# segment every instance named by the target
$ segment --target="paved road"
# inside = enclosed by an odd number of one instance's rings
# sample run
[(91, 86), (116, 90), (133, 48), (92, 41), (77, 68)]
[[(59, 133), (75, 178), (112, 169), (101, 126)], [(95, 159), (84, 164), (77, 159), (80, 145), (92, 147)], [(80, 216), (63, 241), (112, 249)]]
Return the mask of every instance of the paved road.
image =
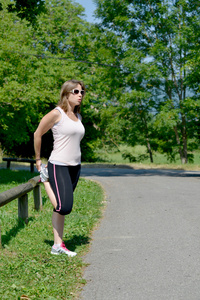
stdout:
[(200, 172), (190, 172), (170, 170), (144, 170), (122, 169), (90, 169), (82, 168), (82, 176), (96, 180), (101, 183), (106, 192), (107, 206), (99, 227), (94, 233), (90, 251), (84, 259), (90, 265), (85, 269), (84, 278), (88, 281), (80, 296), (80, 300), (200, 300), (200, 178)]

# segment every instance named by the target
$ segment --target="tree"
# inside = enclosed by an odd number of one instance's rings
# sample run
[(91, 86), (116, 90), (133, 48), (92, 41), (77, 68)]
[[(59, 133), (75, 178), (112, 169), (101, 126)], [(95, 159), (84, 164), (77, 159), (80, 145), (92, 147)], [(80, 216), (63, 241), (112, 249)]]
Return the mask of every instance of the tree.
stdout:
[(19, 144), (27, 140), (26, 133), (27, 129), (25, 120), (27, 115), (26, 112), (30, 109), (29, 102), (24, 102), (27, 100), (23, 98), (28, 89), (27, 82), (27, 78), (30, 74), (32, 69), (32, 64), (31, 59), (23, 59), (19, 52), (25, 51), (29, 48), (30, 34), (25, 22), (23, 22), (15, 15), (8, 13), (4, 6), (4, 9), (0, 11), (0, 20), (1, 24), (0, 31), (0, 39), (1, 49), (0, 58), (1, 56), (0, 65), (0, 107), (1, 105), (0, 113), (1, 127), (0, 131), (1, 141), (6, 147), (12, 149), (15, 143), (13, 141), (17, 139)]
[[(123, 42), (124, 48), (127, 52), (126, 59), (130, 61), (130, 66), (124, 65), (122, 59), (121, 64), (127, 79), (127, 89), (150, 92), (153, 105), (152, 110), (157, 114), (157, 130), (162, 127), (158, 122), (160, 113), (167, 119), (166, 107), (172, 111), (170, 126), (173, 130), (175, 141), (174, 147), (178, 149), (182, 163), (187, 163), (188, 159), (188, 139), (191, 137), (189, 127), (194, 120), (190, 120), (192, 115), (185, 108), (191, 108), (197, 105), (199, 110), (199, 105), (195, 97), (191, 97), (195, 91), (191, 83), (188, 79), (192, 74), (188, 64), (191, 58), (191, 53), (198, 50), (199, 46), (195, 41), (198, 34), (200, 23), (200, 8), (197, 1), (158, 1), (152, 0), (148, 1), (142, 0), (138, 1), (128, 0), (123, 1), (115, 0), (110, 1), (104, 0), (96, 0), (97, 8), (96, 13), (98, 17), (102, 19), (102, 26), (108, 28), (116, 34)], [(134, 57), (136, 57), (136, 65), (133, 72)], [(137, 53), (139, 53), (140, 63), (137, 63)]]
[[(1, 22), (0, 33), (1, 50), (0, 55), (0, 104), (1, 108), (0, 113), (1, 120), (0, 129), (0, 140), (2, 148), (6, 154), (30, 157), (34, 156), (33, 147), (33, 134), (42, 116), (54, 108), (58, 101), (60, 88), (64, 81), (74, 78), (82, 80), (86, 83), (87, 92), (83, 104), (82, 110), (83, 122), (86, 129), (86, 135), (82, 143), (83, 160), (94, 160), (94, 142), (99, 136), (100, 132), (98, 126), (100, 122), (100, 116), (99, 109), (102, 103), (112, 98), (119, 77), (117, 68), (111, 66), (116, 63), (115, 51), (109, 48), (111, 38), (115, 39), (115, 35), (105, 32), (82, 20), (83, 9), (79, 4), (75, 5), (69, 0), (62, 1), (54, 0), (45, 2), (45, 10), (37, 15), (37, 27), (33, 27), (27, 20), (19, 18), (17, 12), (8, 12), (7, 8), (10, 1), (6, 0), (0, 13)], [(51, 150), (52, 137), (50, 132), (43, 136), (44, 141), (41, 156), (48, 157)]]
[[(38, 26), (37, 30), (33, 27), (25, 20), (21, 20), (16, 13), (8, 12), (7, 8), (9, 1), (4, 1), (0, 15), (1, 22), (0, 33), (0, 45), (1, 43), (0, 62), (0, 116), (1, 120), (0, 129), (0, 140), (2, 148), (7, 154), (30, 157), (33, 155), (33, 134), (42, 116), (55, 107), (59, 99), (60, 88), (64, 81), (73, 78), (79, 78), (84, 80), (82, 73), (84, 69), (83, 65), (76, 61), (79, 57), (77, 53), (78, 47), (75, 40), (84, 40), (84, 31), (87, 27), (79, 16), (83, 11), (82, 7), (72, 5), (70, 1), (65, 1), (65, 5), (59, 1), (46, 1), (46, 10), (37, 17)], [(44, 138), (43, 156), (48, 157), (50, 150), (49, 143), (50, 145), (51, 134), (47, 134)], [(75, 35), (76, 29), (79, 34)]]

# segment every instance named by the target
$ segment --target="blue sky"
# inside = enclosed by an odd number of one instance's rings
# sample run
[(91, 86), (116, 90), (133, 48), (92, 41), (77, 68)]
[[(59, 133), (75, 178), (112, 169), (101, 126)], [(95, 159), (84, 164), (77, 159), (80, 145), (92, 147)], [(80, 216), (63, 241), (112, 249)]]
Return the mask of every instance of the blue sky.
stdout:
[(89, 22), (94, 22), (94, 17), (92, 16), (94, 11), (96, 7), (93, 1), (94, 0), (76, 0), (74, 1), (80, 4), (85, 8), (86, 20)]

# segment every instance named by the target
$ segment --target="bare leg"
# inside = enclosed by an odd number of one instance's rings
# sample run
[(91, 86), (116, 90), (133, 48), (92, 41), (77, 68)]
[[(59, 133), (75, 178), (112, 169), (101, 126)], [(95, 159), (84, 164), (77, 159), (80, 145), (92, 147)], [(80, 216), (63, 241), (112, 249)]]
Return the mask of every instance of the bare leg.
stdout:
[[(52, 219), (53, 230), (54, 236), (54, 244), (60, 244), (62, 243), (64, 224), (65, 216), (63, 215), (58, 214), (57, 212), (53, 212)], [(56, 209), (57, 205), (57, 203), (55, 195), (51, 187), (49, 182), (44, 182), (45, 189), (50, 200), (55, 209)]]
[[(60, 244), (62, 243), (64, 226), (65, 216), (60, 214), (56, 212), (53, 212), (52, 219), (53, 230), (54, 236), (54, 244)], [(51, 187), (49, 182), (44, 182), (45, 189), (49, 198), (51, 202), (55, 209), (57, 207), (57, 203), (55, 195)]]
[(56, 209), (57, 205), (57, 203), (55, 195), (51, 187), (49, 182), (44, 182), (44, 186), (47, 194), (51, 202), (55, 209)]
[(63, 233), (64, 227), (65, 215), (60, 215), (59, 213), (55, 212), (53, 212), (52, 219), (53, 230), (54, 236), (54, 244), (61, 244), (63, 240)]

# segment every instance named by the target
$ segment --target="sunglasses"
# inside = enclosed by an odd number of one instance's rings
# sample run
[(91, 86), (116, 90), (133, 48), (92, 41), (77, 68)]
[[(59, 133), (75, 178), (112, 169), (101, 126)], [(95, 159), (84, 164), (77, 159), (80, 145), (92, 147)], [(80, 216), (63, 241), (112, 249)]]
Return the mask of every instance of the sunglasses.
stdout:
[(83, 97), (85, 93), (85, 91), (83, 90), (74, 89), (70, 92), (74, 94), (79, 94), (80, 93)]

